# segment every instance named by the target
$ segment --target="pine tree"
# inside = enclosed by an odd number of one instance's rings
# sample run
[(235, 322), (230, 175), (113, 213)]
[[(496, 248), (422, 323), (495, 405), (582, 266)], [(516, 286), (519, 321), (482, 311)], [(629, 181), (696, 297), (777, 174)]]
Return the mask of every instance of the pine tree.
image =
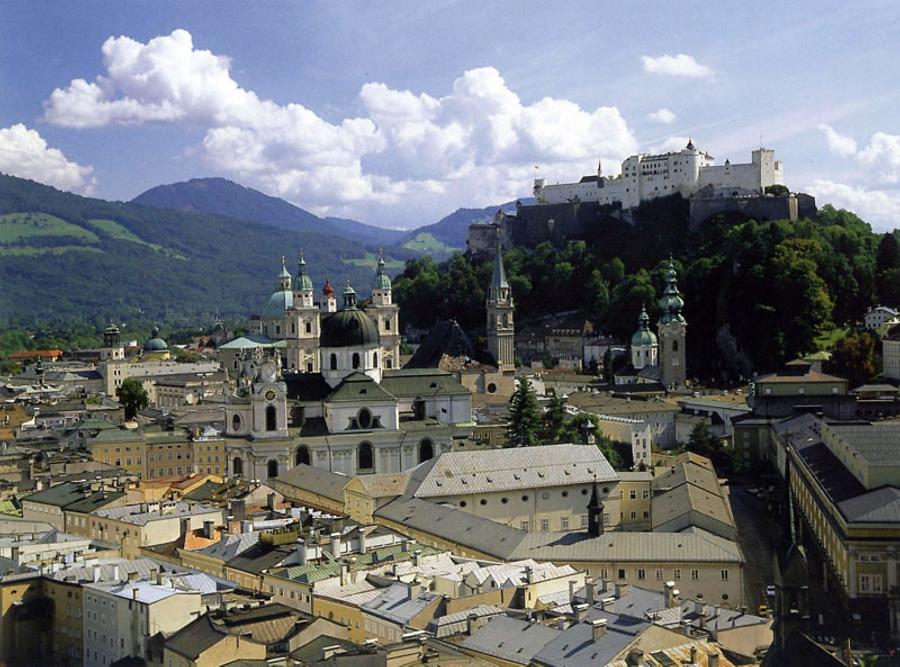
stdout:
[(510, 419), (507, 431), (506, 447), (512, 447), (533, 446), (539, 444), (539, 435), (541, 428), (541, 417), (536, 395), (529, 379), (523, 379), (519, 384), (510, 399), (509, 405)]
[(548, 444), (556, 444), (563, 441), (566, 422), (565, 399), (557, 396), (554, 392), (550, 400), (548, 408), (543, 418), (543, 425), (541, 431), (541, 437), (544, 442)]
[(122, 385), (118, 388), (117, 395), (119, 402), (123, 405), (126, 419), (133, 419), (138, 412), (146, 408), (149, 403), (149, 397), (147, 392), (140, 381), (133, 378), (129, 378), (123, 381)]

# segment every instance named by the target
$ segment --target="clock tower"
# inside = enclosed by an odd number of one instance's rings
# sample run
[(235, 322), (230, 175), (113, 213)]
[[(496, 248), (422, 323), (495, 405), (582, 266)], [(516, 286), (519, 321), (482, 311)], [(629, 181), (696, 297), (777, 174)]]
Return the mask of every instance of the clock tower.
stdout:
[(283, 438), (289, 437), (287, 416), (286, 385), (280, 376), (280, 369), (276, 361), (267, 360), (260, 366), (256, 381), (251, 385), (250, 392), (251, 414), (251, 435), (253, 439)]

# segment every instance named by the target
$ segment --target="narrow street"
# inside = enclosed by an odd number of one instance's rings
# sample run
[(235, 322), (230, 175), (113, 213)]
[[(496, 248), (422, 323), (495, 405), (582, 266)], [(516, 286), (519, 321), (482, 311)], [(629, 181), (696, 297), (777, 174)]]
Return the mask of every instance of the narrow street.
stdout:
[(766, 600), (766, 586), (774, 583), (775, 562), (774, 553), (781, 527), (775, 518), (767, 514), (763, 503), (747, 490), (752, 487), (745, 483), (733, 482), (729, 489), (729, 494), (732, 510), (737, 528), (737, 541), (745, 557), (744, 576), (744, 602), (749, 612), (756, 613), (759, 605), (764, 602), (771, 607), (771, 600)]

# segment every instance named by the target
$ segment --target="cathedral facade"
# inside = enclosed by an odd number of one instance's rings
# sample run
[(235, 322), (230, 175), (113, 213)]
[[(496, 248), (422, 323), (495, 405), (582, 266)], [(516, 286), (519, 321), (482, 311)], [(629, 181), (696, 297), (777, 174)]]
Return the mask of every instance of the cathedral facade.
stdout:
[(361, 308), (355, 291), (348, 283), (338, 304), (333, 286), (326, 281), (319, 303), (315, 303), (313, 284), (301, 255), (297, 278), (292, 278), (283, 263), (275, 292), (271, 295), (248, 340), (253, 344), (240, 350), (234, 361), (239, 375), (238, 388), (225, 405), (226, 443), (231, 476), (263, 480), (279, 477), (298, 463), (346, 474), (402, 472), (450, 449), (452, 442), (469, 438), (472, 432), (471, 393), (448, 372), (438, 369), (399, 369), (399, 332), (398, 307), (392, 303), (391, 283), (381, 258), (374, 279), (371, 304)]

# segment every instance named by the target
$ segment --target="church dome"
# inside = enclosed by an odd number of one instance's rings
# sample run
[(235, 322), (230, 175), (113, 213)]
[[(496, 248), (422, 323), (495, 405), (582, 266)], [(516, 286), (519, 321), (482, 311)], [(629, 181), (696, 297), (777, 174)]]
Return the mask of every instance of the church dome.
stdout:
[(268, 300), (263, 309), (262, 316), (269, 318), (279, 318), (284, 317), (285, 311), (293, 306), (293, 293), (288, 290), (281, 290), (273, 293)]
[(143, 347), (144, 351), (151, 352), (168, 351), (168, 346), (165, 340), (159, 337), (159, 328), (154, 327), (151, 333), (151, 339), (146, 341)]
[(321, 326), (320, 347), (365, 347), (378, 345), (380, 341), (377, 325), (373, 319), (356, 305), (356, 293), (349, 283), (343, 293), (344, 303), (341, 309), (324, 319)]
[(307, 274), (305, 269), (306, 265), (305, 259), (302, 250), (299, 257), (298, 272), (295, 282), (295, 288), (299, 291), (314, 291), (313, 283), (311, 279)]
[(651, 330), (643, 329), (636, 332), (631, 339), (631, 347), (645, 347), (657, 345), (658, 343), (656, 335)]
[(381, 254), (379, 258), (376, 274), (373, 284), (373, 290), (378, 290), (387, 291), (392, 289), (390, 277), (385, 272), (385, 264), (383, 254)]

